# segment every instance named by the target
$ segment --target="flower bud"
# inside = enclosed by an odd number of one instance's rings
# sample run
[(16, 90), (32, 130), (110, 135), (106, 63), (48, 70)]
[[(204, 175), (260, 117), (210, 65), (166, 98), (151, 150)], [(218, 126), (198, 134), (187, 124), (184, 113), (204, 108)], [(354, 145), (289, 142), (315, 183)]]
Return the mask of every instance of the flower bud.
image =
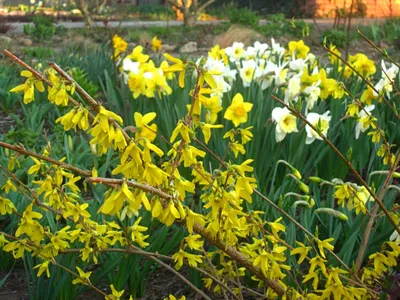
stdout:
[(301, 191), (302, 191), (306, 194), (309, 194), (309, 188), (306, 184), (299, 180), (298, 183), (298, 185)]
[(292, 168), (292, 174), (297, 178), (300, 180), (302, 179), (302, 176), (298, 170), (294, 168)]
[(321, 183), (323, 180), (320, 178), (316, 176), (311, 176), (310, 175), (309, 180), (316, 183)]
[(394, 172), (393, 174), (393, 178), (400, 178), (400, 173), (398, 172)]
[(339, 211), (337, 211), (331, 208), (320, 208), (315, 210), (316, 213), (325, 213), (333, 216), (343, 221), (347, 221), (348, 219), (348, 217), (343, 213)]
[(90, 147), (91, 151), (93, 155), (97, 155), (96, 144), (91, 144)]
[(70, 151), (73, 151), (73, 141), (71, 136), (69, 134), (68, 137), (68, 144)]

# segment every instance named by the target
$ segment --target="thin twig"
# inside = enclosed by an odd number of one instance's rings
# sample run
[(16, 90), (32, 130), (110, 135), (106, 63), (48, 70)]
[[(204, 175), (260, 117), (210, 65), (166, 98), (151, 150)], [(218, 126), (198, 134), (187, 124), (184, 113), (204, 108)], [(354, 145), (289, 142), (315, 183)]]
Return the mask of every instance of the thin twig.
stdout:
[[(180, 279), (192, 289), (199, 295), (208, 300), (212, 300), (211, 298), (207, 296), (204, 292), (200, 290), (195, 286), (187, 279), (174, 269), (170, 266), (162, 261), (158, 259), (152, 255), (148, 255), (143, 253), (144, 256), (154, 261), (166, 269), (171, 272)], [(136, 250), (140, 250), (140, 249), (132, 245), (131, 247)]]
[(89, 171), (83, 170), (74, 166), (43, 155), (27, 150), (24, 148), (20, 146), (16, 146), (0, 141), (0, 147), (6, 148), (28, 156), (31, 156), (48, 162), (52, 164), (60, 166), (65, 169), (69, 170), (73, 172), (84, 176), (87, 177), (91, 176), (91, 172)]
[[(54, 62), (49, 64), (52, 68), (56, 70), (60, 75), (70, 83), (75, 85), (76, 92), (77, 92), (83, 97), (85, 101), (87, 101), (94, 111), (99, 112), (100, 108), (100, 104), (87, 93), (75, 80), (60, 67), (55, 63)], [(115, 127), (120, 129), (123, 135), (127, 142), (130, 141), (131, 138), (122, 127), (118, 124), (116, 120), (109, 118), (111, 122)]]

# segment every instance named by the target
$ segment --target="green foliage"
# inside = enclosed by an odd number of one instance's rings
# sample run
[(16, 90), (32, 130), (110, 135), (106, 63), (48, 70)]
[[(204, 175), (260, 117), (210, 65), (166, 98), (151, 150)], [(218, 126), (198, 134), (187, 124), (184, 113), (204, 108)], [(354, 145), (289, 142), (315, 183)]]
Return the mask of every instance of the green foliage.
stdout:
[(24, 25), (24, 33), (29, 36), (31, 36), (40, 41), (47, 40), (51, 40), (53, 36), (57, 33), (61, 34), (66, 30), (61, 26), (55, 26), (52, 18), (44, 15), (35, 15), (32, 20), (32, 25), (30, 24)]
[(327, 45), (334, 45), (339, 48), (343, 48), (346, 44), (346, 33), (344, 30), (336, 29), (331, 29), (323, 32), (323, 34), (321, 38), (323, 43)]
[(8, 92), (16, 83), (15, 77), (17, 74), (16, 69), (10, 68), (6, 65), (2, 65), (0, 68), (0, 110), (6, 113), (13, 111), (15, 111), (15, 104), (19, 97), (13, 93)]
[(54, 57), (55, 53), (54, 49), (50, 47), (44, 47), (37, 46), (33, 47), (28, 47), (24, 48), (24, 53), (28, 56), (33, 58), (44, 59)]
[[(312, 26), (308, 25), (302, 20), (287, 20), (284, 14), (274, 14), (270, 15), (266, 18), (267, 22), (266, 24), (260, 25), (257, 27), (257, 31), (266, 36), (271, 36), (275, 37), (284, 36), (289, 36), (302, 37), (301, 30), (307, 26), (308, 26), (311, 31)], [(293, 29), (293, 25), (294, 25), (298, 30)]]
[(245, 8), (241, 9), (237, 9), (235, 8), (228, 11), (228, 17), (231, 24), (237, 24), (252, 27), (254, 27), (258, 25), (260, 18), (257, 13)]
[(374, 23), (370, 25), (360, 27), (360, 31), (365, 35), (371, 40), (375, 42), (386, 41), (392, 43), (400, 40), (400, 18), (389, 18), (380, 23)]
[(154, 19), (163, 20), (174, 19), (175, 15), (172, 9), (163, 5), (155, 4), (143, 4), (136, 7), (135, 8), (133, 12), (134, 12), (138, 13), (142, 18), (142, 16), (149, 19)]
[(71, 69), (72, 71), (72, 76), (83, 89), (87, 92), (93, 97), (95, 98), (99, 96), (98, 91), (99, 93), (99, 86), (98, 86), (88, 78), (88, 73), (84, 70), (77, 67)]

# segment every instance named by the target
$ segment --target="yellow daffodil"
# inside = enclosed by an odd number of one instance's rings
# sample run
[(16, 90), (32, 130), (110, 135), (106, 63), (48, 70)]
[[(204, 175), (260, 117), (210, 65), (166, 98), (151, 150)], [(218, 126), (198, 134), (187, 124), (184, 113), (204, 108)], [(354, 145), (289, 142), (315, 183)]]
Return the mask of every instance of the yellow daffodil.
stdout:
[(244, 102), (243, 100), (243, 96), (239, 93), (237, 93), (234, 97), (231, 104), (227, 109), (224, 114), (224, 118), (228, 120), (231, 120), (236, 127), (243, 123), (247, 122), (248, 114), (251, 110), (253, 106), (253, 104), (248, 102)]
[(289, 42), (288, 46), (289, 50), (288, 54), (292, 57), (294, 53), (296, 57), (296, 58), (300, 58), (305, 59), (310, 50), (310, 48), (306, 45), (305, 44), (303, 40), (298, 40), (300, 41), (293, 41)]
[(156, 35), (154, 38), (153, 36), (152, 43), (152, 50), (155, 52), (161, 51), (160, 50), (162, 46), (162, 44), (161, 40), (158, 39)]

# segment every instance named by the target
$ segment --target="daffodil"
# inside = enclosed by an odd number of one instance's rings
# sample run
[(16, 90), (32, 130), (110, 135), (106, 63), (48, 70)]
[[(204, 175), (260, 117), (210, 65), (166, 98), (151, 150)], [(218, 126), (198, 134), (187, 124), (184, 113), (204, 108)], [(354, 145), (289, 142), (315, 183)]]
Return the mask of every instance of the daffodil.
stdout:
[(310, 48), (306, 45), (305, 44), (303, 40), (298, 40), (300, 41), (293, 41), (289, 42), (288, 46), (289, 48), (289, 53), (288, 53), (291, 57), (294, 53), (296, 56), (296, 58), (300, 58), (304, 59), (306, 58), (308, 53), (310, 50)]
[(234, 42), (232, 46), (231, 47), (227, 47), (225, 50), (226, 55), (228, 56), (231, 62), (235, 62), (240, 60), (240, 59), (246, 55), (246, 53), (244, 49), (244, 44), (239, 42)]
[(358, 139), (360, 135), (361, 132), (365, 132), (371, 125), (374, 126), (373, 123), (374, 118), (372, 117), (371, 112), (376, 107), (373, 105), (369, 105), (371, 106), (364, 107), (360, 112), (358, 116), (358, 118), (355, 130), (355, 135), (356, 139)]
[(309, 113), (307, 116), (307, 121), (314, 126), (317, 130), (318, 131), (313, 130), (307, 123), (306, 128), (307, 135), (306, 140), (306, 144), (311, 144), (315, 139), (322, 140), (321, 134), (325, 136), (326, 136), (329, 128), (329, 123), (331, 119), (331, 116), (329, 116), (329, 110), (322, 115), (315, 113)]
[(133, 61), (140, 62), (140, 63), (144, 63), (148, 61), (149, 59), (149, 55), (145, 54), (143, 54), (143, 47), (139, 45), (140, 46), (136, 46), (132, 51), (131, 54), (130, 54), (126, 57), (130, 59)]
[(162, 44), (161, 40), (158, 39), (156, 35), (154, 38), (153, 36), (152, 43), (152, 50), (155, 52), (161, 51), (160, 50), (162, 46)]
[(227, 109), (224, 115), (224, 119), (231, 120), (236, 127), (243, 123), (247, 122), (248, 114), (252, 108), (253, 104), (248, 102), (244, 102), (243, 100), (243, 96), (239, 93), (237, 93), (234, 97), (231, 104)]
[(296, 118), (286, 107), (282, 108), (277, 107), (273, 109), (272, 114), (272, 119), (276, 124), (276, 129), (275, 134), (276, 142), (279, 142), (283, 140), (288, 133), (297, 132), (298, 132), (296, 120)]
[(116, 33), (113, 37), (112, 41), (114, 49), (115, 49), (114, 55), (114, 59), (118, 58), (118, 57), (121, 53), (125, 52), (128, 46), (128, 43), (119, 36)]

